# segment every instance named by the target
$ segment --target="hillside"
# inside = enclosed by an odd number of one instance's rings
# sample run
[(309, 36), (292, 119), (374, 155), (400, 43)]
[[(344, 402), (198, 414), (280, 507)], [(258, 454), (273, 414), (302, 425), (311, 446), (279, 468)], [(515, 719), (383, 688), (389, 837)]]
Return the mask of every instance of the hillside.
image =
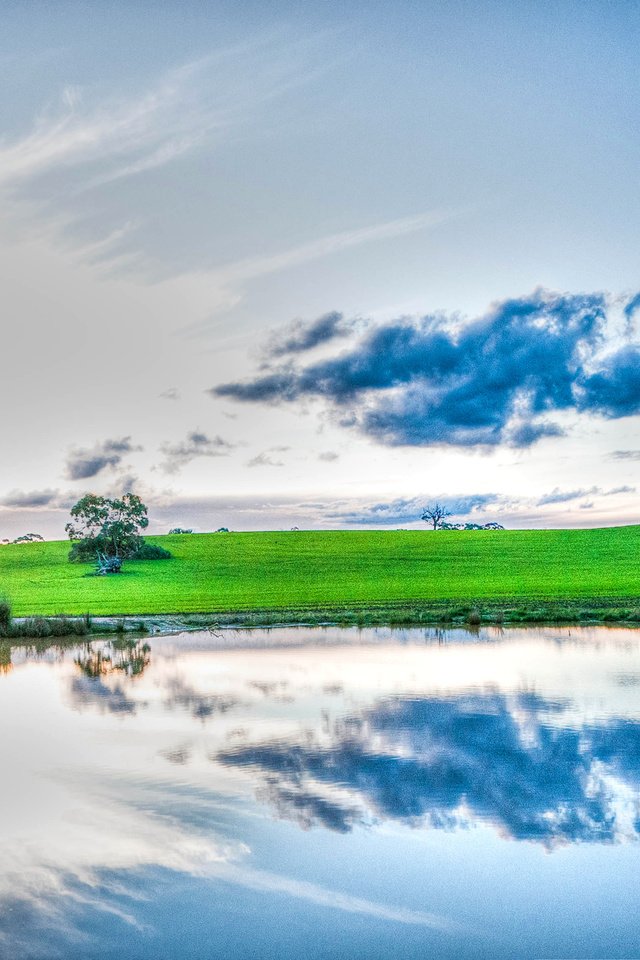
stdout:
[(279, 532), (183, 535), (147, 538), (168, 548), (174, 557), (168, 561), (129, 562), (120, 576), (92, 577), (92, 567), (67, 563), (68, 541), (0, 547), (0, 593), (11, 601), (14, 616), (68, 614), (122, 615), (229, 611), (353, 609), (412, 604), (531, 604), (554, 601), (638, 603), (640, 596), (640, 526), (584, 530), (469, 532), (390, 531)]

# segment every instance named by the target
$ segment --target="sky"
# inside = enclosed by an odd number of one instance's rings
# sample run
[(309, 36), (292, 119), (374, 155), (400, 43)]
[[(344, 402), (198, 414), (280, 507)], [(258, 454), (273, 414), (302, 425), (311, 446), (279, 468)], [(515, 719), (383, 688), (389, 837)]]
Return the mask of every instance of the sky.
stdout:
[(87, 491), (110, 496), (133, 490), (148, 504), (152, 533), (179, 526), (197, 530), (385, 527), (420, 528), (423, 506), (440, 499), (458, 521), (500, 522), (509, 527), (583, 527), (640, 522), (640, 322), (639, 63), (640, 6), (629, 2), (375, 2), (193, 2), (7, 2), (0, 37), (0, 256), (3, 290), (0, 402), (0, 540), (30, 532), (61, 539), (71, 505)]

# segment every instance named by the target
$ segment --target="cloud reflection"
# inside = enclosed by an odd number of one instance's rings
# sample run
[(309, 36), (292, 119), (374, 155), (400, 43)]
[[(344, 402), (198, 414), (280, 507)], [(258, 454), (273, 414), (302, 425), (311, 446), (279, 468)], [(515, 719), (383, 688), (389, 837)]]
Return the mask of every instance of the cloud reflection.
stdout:
[[(104, 931), (106, 956), (117, 956), (122, 937), (140, 938), (140, 956), (151, 956), (159, 937), (172, 938), (176, 902), (214, 926), (241, 908), (251, 918), (277, 914), (281, 897), (307, 921), (317, 907), (377, 920), (455, 934), (455, 925), (438, 911), (465, 922), (466, 872), (452, 881), (457, 895), (445, 904), (433, 894), (422, 839), (449, 862), (463, 846), (474, 870), (487, 850), (504, 851), (499, 835), (546, 847), (583, 842), (599, 843), (598, 869), (612, 870), (607, 844), (640, 836), (640, 722), (637, 705), (639, 635), (630, 631), (589, 632), (512, 631), (509, 643), (482, 629), (470, 644), (466, 634), (442, 635), (432, 631), (271, 631), (214, 637), (201, 633), (139, 641), (115, 637), (67, 649), (14, 651), (15, 669), (1, 677), (0, 723), (13, 733), (2, 740), (2, 856), (0, 864), (0, 956), (84, 958)], [(389, 855), (389, 842), (426, 883), (415, 895), (414, 873), (403, 888), (375, 879), (368, 864)], [(478, 823), (496, 828), (475, 834), (475, 853), (459, 829)], [(452, 831), (427, 838), (398, 826)], [(509, 848), (524, 864), (530, 847)], [(296, 827), (325, 830), (303, 836)], [(282, 823), (265, 815), (272, 808)]]
[(168, 693), (165, 702), (168, 709), (180, 708), (187, 711), (196, 719), (205, 720), (217, 713), (222, 714), (226, 713), (238, 704), (239, 700), (230, 696), (201, 693), (179, 676), (168, 681)]
[[(612, 842), (627, 835), (640, 836), (640, 724), (626, 719), (578, 727), (561, 723), (565, 704), (529, 692), (508, 696), (498, 692), (474, 693), (454, 697), (414, 697), (383, 700), (363, 712), (335, 722), (328, 743), (317, 738), (302, 740), (293, 738), (244, 744), (218, 753), (216, 759), (225, 765), (252, 768), (263, 774), (264, 787), (260, 795), (273, 805), (279, 814), (306, 827), (316, 824), (343, 832), (374, 818), (446, 828), (487, 820), (510, 838), (540, 842), (547, 846), (581, 841)], [(630, 806), (620, 804), (625, 793), (635, 797)], [(555, 713), (557, 722), (547, 722)]]

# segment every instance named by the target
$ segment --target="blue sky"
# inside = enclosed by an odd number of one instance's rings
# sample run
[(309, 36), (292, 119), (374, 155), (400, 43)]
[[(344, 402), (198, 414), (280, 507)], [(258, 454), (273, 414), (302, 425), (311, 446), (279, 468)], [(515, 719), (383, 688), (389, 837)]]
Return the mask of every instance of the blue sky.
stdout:
[[(241, 529), (415, 523), (420, 503), (437, 496), (465, 506), (470, 519), (503, 519), (509, 526), (586, 525), (636, 521), (640, 376), (636, 311), (625, 309), (640, 289), (638, 237), (638, 6), (630, 3), (67, 3), (5, 3), (0, 51), (3, 134), (0, 143), (0, 254), (5, 267), (1, 441), (10, 454), (0, 465), (0, 540), (27, 530), (61, 536), (69, 504), (83, 493), (135, 489), (148, 500), (157, 530), (173, 524)], [(395, 333), (398, 342), (417, 337), (427, 346), (417, 365), (397, 349), (398, 376), (364, 388), (355, 407), (325, 384), (246, 400), (240, 388), (271, 375), (301, 385), (317, 370), (349, 360), (354, 369), (373, 349), (384, 368), (384, 343)], [(496, 370), (518, 373), (502, 385), (493, 431), (469, 430), (455, 411), (463, 385), (476, 411), (494, 409)], [(525, 338), (535, 349), (520, 355), (524, 340), (505, 337), (512, 302), (547, 304), (530, 314)], [(601, 315), (593, 336), (575, 337), (575, 314), (547, 306), (601, 303)], [(433, 370), (426, 328), (457, 349), (456, 374)], [(303, 350), (274, 352), (274, 343), (308, 342), (322, 317), (336, 313), (340, 329)], [(549, 387), (557, 373), (567, 388), (561, 398)], [(552, 339), (563, 373), (544, 353)]]

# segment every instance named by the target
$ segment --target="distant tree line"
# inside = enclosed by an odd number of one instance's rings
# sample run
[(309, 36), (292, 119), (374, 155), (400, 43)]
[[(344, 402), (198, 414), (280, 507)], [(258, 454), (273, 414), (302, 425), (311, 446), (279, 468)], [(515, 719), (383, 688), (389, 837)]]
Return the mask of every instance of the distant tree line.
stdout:
[(496, 522), (489, 522), (485, 524), (477, 524), (472, 522), (460, 523), (451, 523), (445, 522), (440, 525), (439, 529), (446, 530), (505, 530), (504, 526)]
[(18, 537), (11, 541), (8, 539), (4, 539), (1, 541), (3, 545), (26, 543), (31, 542), (44, 542), (44, 539), (41, 535), (33, 533), (28, 533)]

